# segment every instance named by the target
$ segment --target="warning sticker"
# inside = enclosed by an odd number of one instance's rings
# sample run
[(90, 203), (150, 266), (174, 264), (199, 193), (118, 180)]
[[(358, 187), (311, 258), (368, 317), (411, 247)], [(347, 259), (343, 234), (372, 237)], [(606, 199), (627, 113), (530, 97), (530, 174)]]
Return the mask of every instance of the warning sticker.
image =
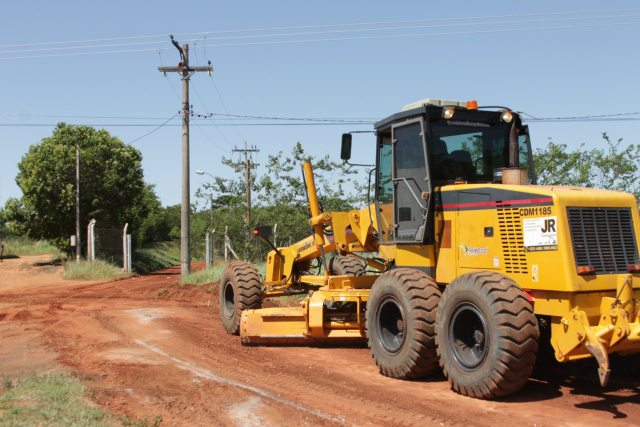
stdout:
[(524, 246), (527, 252), (548, 251), (558, 251), (557, 238), (557, 219), (556, 215), (551, 217), (535, 218), (527, 218), (523, 219)]

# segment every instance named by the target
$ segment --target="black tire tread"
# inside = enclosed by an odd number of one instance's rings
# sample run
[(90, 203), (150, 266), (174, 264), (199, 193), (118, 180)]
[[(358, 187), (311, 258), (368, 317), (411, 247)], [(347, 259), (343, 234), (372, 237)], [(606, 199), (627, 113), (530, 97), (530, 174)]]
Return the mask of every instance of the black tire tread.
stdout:
[[(475, 382), (467, 382), (462, 374), (461, 378), (452, 373), (441, 347), (442, 337), (436, 337), (438, 355), (440, 359), (440, 365), (449, 381), (453, 390), (468, 396), (487, 399), (505, 396), (516, 392), (526, 384), (533, 370), (539, 339), (539, 329), (532, 307), (521, 288), (512, 280), (501, 274), (493, 272), (478, 271), (463, 275), (453, 281), (444, 293), (441, 302), (441, 307), (445, 306), (455, 292), (476, 289), (492, 308), (492, 314), (496, 318), (498, 337), (492, 337), (492, 342), (499, 348), (497, 361), (483, 380)], [(447, 315), (441, 309), (438, 313), (438, 325), (446, 320), (441, 317)]]
[(356, 258), (352, 256), (342, 255), (335, 255), (329, 262), (328, 268), (332, 275), (343, 275), (356, 276), (360, 275), (364, 272), (365, 268), (361, 261)]
[[(246, 262), (238, 261), (232, 261), (227, 265), (223, 271), (220, 282), (220, 313), (223, 325), (227, 333), (233, 335), (238, 335), (240, 327), (240, 318), (243, 310), (254, 309), (260, 308), (262, 303), (260, 279), (256, 267)], [(230, 281), (234, 287), (235, 299), (235, 308), (233, 318), (227, 318), (224, 313), (223, 309), (224, 299), (224, 285)]]
[[(376, 354), (376, 350), (371, 346), (370, 327), (367, 328), (368, 346), (381, 374), (392, 378), (403, 379), (417, 379), (430, 373), (438, 367), (438, 362), (435, 345), (435, 325), (436, 313), (440, 297), (440, 292), (434, 281), (427, 275), (420, 271), (408, 268), (397, 268), (383, 274), (376, 283), (381, 280), (391, 280), (399, 287), (400, 292), (409, 296), (409, 305), (406, 316), (411, 319), (414, 326), (414, 333), (408, 335), (413, 339), (405, 345), (409, 345), (408, 356), (405, 360), (396, 365), (389, 365)], [(367, 310), (365, 316), (367, 326), (370, 326), (375, 310)], [(376, 289), (375, 283), (373, 289)]]

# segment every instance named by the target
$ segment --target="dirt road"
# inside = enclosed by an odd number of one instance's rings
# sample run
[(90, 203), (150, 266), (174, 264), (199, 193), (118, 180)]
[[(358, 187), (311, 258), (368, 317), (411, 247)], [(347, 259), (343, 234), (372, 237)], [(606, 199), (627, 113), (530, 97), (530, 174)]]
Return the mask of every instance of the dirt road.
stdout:
[[(109, 283), (55, 282), (58, 267), (41, 270), (37, 281), (29, 259), (22, 258), (0, 262), (0, 365), (4, 373), (12, 374), (26, 370), (64, 368), (84, 378), (97, 403), (107, 409), (135, 418), (162, 416), (162, 426), (533, 426), (636, 426), (640, 424), (640, 379), (613, 374), (609, 385), (602, 389), (598, 382), (595, 365), (581, 366), (572, 365), (546, 366), (538, 370), (523, 391), (511, 398), (495, 401), (482, 401), (453, 394), (441, 372), (425, 380), (411, 382), (390, 379), (379, 375), (366, 347), (242, 347), (238, 338), (226, 335), (220, 323), (216, 287), (200, 290), (178, 287), (179, 269), (175, 268), (132, 279)], [(17, 263), (26, 263), (21, 270)]]

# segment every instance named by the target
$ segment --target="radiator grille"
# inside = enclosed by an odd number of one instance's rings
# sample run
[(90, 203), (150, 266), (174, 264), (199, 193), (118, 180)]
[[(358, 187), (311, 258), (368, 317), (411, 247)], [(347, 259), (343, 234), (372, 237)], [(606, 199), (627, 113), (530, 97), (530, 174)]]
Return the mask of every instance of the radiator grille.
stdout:
[(522, 222), (517, 208), (498, 208), (497, 213), (499, 226), (500, 236), (502, 247), (504, 268), (507, 273), (528, 273), (527, 261), (523, 237)]
[(586, 266), (594, 266), (596, 274), (628, 273), (628, 265), (639, 263), (637, 246), (630, 208), (588, 208), (568, 207), (567, 212), (574, 254), (577, 267)]

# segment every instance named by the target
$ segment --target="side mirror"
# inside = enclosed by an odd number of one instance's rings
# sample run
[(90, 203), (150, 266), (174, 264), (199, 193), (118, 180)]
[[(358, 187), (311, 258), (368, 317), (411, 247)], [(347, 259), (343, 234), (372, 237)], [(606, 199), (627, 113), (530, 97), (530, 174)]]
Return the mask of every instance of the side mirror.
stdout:
[(341, 159), (347, 161), (350, 159), (351, 155), (352, 139), (352, 135), (347, 133), (342, 135), (341, 154)]

